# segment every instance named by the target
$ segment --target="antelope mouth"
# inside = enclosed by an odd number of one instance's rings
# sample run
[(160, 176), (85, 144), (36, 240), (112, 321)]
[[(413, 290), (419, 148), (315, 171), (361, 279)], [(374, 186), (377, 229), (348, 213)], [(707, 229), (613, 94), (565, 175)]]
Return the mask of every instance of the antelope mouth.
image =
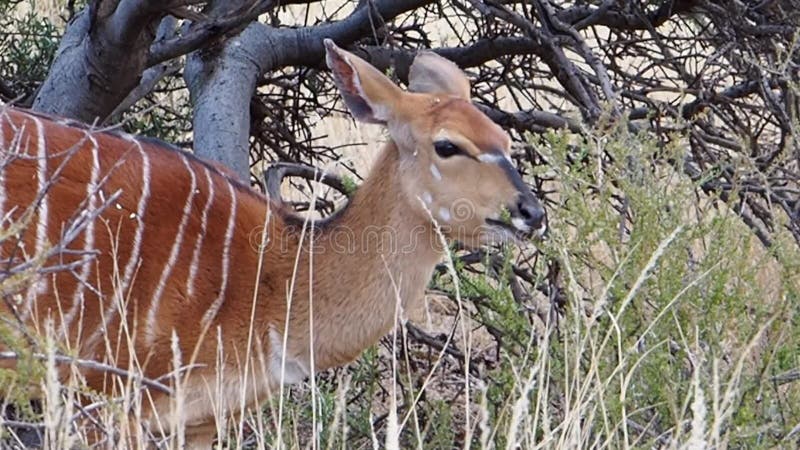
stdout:
[(533, 239), (539, 240), (543, 239), (546, 231), (546, 226), (544, 223), (540, 228), (535, 229), (525, 224), (523, 220), (519, 218), (512, 218), (508, 221), (496, 219), (488, 218), (485, 221), (492, 229), (497, 231), (503, 236), (518, 243)]

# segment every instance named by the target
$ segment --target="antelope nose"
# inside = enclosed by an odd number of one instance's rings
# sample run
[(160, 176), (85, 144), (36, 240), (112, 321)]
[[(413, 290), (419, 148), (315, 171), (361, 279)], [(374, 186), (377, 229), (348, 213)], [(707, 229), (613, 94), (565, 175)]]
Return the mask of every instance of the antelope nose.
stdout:
[(520, 217), (531, 230), (539, 230), (544, 226), (545, 211), (538, 199), (532, 196), (521, 196), (517, 203), (517, 207)]

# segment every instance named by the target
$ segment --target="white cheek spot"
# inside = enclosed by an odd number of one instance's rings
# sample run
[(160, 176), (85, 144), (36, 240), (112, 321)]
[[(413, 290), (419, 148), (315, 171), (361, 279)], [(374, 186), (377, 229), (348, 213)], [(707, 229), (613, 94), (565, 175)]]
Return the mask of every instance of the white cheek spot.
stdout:
[(448, 209), (444, 207), (443, 207), (439, 209), (439, 215), (442, 221), (447, 222), (449, 222), (451, 218), (450, 213)]
[(511, 219), (512, 224), (516, 229), (521, 231), (526, 232), (530, 230), (530, 226), (525, 223), (523, 219), (519, 218), (512, 218), (512, 221)]
[[(302, 382), (310, 373), (306, 365), (296, 359), (286, 356), (284, 362), (283, 347), (283, 339), (279, 332), (274, 328), (270, 328), (269, 333), (270, 350), (269, 367), (269, 375), (275, 387), (279, 386), (282, 380), (284, 384), (294, 384)], [(283, 368), (283, 374), (280, 373)]]
[(427, 205), (431, 205), (432, 203), (432, 197), (430, 193), (426, 191), (427, 192), (423, 192), (422, 197), (423, 202)]
[(430, 167), (430, 171), (433, 177), (436, 181), (440, 181), (442, 180), (442, 176), (438, 168), (435, 164), (431, 164)]

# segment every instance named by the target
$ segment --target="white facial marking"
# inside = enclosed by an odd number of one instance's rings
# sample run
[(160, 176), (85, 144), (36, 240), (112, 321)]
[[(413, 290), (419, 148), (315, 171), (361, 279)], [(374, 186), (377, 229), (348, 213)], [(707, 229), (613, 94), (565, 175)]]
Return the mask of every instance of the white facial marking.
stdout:
[(510, 158), (507, 154), (503, 153), (484, 153), (478, 156), (479, 161), (487, 163), (492, 163), (496, 164), (504, 160), (509, 161), (507, 162), (512, 162)]
[(447, 222), (449, 222), (451, 218), (450, 213), (448, 209), (444, 207), (443, 207), (439, 209), (439, 215), (442, 221)]
[(422, 197), (423, 202), (427, 205), (431, 205), (432, 203), (432, 197), (430, 193), (426, 191), (427, 192), (423, 192)]
[(515, 217), (511, 219), (512, 224), (516, 229), (521, 231), (526, 232), (530, 230), (530, 226), (525, 223), (523, 219)]
[(430, 167), (430, 171), (432, 175), (436, 181), (440, 181), (442, 180), (442, 176), (438, 168), (435, 164), (431, 164)]
[(543, 223), (541, 227), (535, 231), (539, 238), (540, 237), (544, 236), (545, 232), (547, 231), (547, 227), (546, 223)]
[(478, 159), (479, 161), (487, 163), (495, 163), (500, 161), (502, 157), (502, 156), (495, 153), (484, 153), (480, 155), (479, 154)]

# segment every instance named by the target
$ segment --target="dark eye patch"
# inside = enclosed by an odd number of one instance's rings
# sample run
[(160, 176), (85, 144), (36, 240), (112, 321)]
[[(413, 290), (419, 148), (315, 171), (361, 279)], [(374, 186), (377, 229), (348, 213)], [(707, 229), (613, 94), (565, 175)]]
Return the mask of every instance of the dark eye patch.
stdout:
[(434, 147), (436, 152), (439, 157), (444, 158), (448, 158), (455, 155), (467, 155), (460, 147), (448, 140), (441, 140), (434, 142)]

